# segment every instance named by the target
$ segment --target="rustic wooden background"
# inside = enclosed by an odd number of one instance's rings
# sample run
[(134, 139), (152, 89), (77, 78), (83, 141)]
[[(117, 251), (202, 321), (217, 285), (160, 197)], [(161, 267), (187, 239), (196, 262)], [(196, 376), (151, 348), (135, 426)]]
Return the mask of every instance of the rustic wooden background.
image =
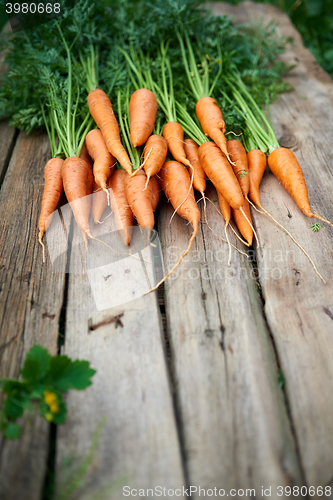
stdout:
[[(56, 269), (47, 258), (45, 265), (37, 239), (37, 225), (43, 189), (43, 168), (50, 155), (47, 137), (42, 135), (25, 136), (0, 123), (0, 175), (2, 180), (0, 210), (0, 325), (0, 376), (17, 376), (25, 353), (37, 342), (56, 354), (61, 328), (62, 353), (88, 360), (97, 371), (92, 387), (81, 393), (74, 391), (67, 396), (68, 421), (56, 431), (37, 416), (32, 427), (26, 425), (20, 442), (7, 442), (0, 438), (0, 500), (41, 500), (51, 441), (56, 443), (56, 484), (60, 486), (67, 473), (80, 464), (89, 449), (95, 429), (103, 416), (105, 421), (94, 457), (85, 477), (84, 484), (72, 498), (83, 500), (94, 498), (121, 499), (123, 485), (139, 488), (198, 486), (203, 488), (256, 489), (256, 498), (263, 498), (260, 488), (272, 487), (272, 498), (288, 498), (277, 494), (277, 486), (333, 486), (333, 229), (326, 224), (317, 234), (308, 229), (312, 221), (303, 216), (274, 176), (267, 171), (261, 186), (261, 203), (282, 223), (309, 252), (328, 284), (321, 282), (304, 256), (285, 234), (262, 214), (252, 213), (260, 244), (253, 267), (248, 259), (234, 251), (229, 269), (226, 246), (203, 224), (190, 254), (178, 269), (177, 279), (170, 279), (160, 291), (103, 311), (97, 311), (86, 272), (64, 272), (78, 265), (77, 249), (72, 246), (58, 257)], [(333, 157), (332, 140), (333, 106), (333, 82), (303, 46), (300, 36), (286, 16), (272, 6), (245, 2), (237, 8), (223, 3), (211, 5), (215, 12), (232, 16), (238, 23), (257, 19), (278, 21), (278, 32), (295, 40), (282, 57), (287, 63), (297, 65), (285, 79), (294, 86), (294, 91), (280, 96), (271, 109), (274, 128), (281, 145), (292, 148), (303, 168), (313, 210), (332, 220)], [(168, 228), (172, 211), (164, 199), (156, 215), (165, 266), (169, 269), (189, 239), (190, 229), (178, 216)], [(208, 217), (215, 232), (223, 235), (221, 221), (214, 207), (208, 204)], [(207, 196), (217, 198), (211, 186)], [(69, 216), (65, 223), (69, 229), (72, 222)]]

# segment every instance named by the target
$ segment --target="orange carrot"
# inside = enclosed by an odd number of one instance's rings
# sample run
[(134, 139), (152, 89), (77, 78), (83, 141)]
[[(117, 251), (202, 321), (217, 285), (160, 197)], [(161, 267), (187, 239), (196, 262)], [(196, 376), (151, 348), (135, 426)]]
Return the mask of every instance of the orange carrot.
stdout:
[(206, 137), (210, 137), (230, 161), (230, 159), (227, 148), (227, 142), (224, 133), (226, 132), (226, 128), (221, 109), (219, 107), (215, 99), (211, 97), (203, 97), (196, 102), (196, 114), (204, 133)]
[[(159, 174), (161, 186), (167, 198), (171, 203), (174, 209), (181, 203), (184, 198), (184, 194), (188, 191), (190, 184), (190, 177), (186, 168), (180, 163), (176, 161), (169, 161), (164, 164)], [(194, 195), (193, 188), (186, 200), (177, 211), (178, 214), (190, 222), (195, 230), (197, 230), (200, 219), (200, 212), (197, 206)]]
[(89, 167), (88, 173), (87, 186), (87, 195), (91, 195), (93, 191), (93, 187), (94, 181), (93, 172), (91, 168)]
[(94, 181), (92, 160), (85, 145), (83, 145), (81, 150), (80, 157), (82, 159), (86, 162), (88, 174), (87, 179), (86, 203), (87, 205), (87, 216), (89, 220), (89, 218), (91, 210), (92, 200), (93, 187)]
[(152, 177), (151, 177), (149, 182), (151, 186), (152, 200), (152, 206), (154, 212), (156, 209), (160, 198), (161, 188), (159, 181), (156, 175)]
[(234, 139), (227, 141), (227, 149), (229, 154), (232, 161), (232, 167), (237, 178), (244, 196), (246, 198), (249, 192), (249, 179), (248, 164), (247, 155), (244, 147), (240, 141)]
[(267, 161), (266, 156), (262, 151), (258, 149), (254, 149), (247, 153), (248, 164), (249, 174), (249, 197), (257, 206), (261, 207), (260, 201), (259, 186), (266, 168)]
[(244, 198), (240, 187), (232, 168), (227, 159), (216, 144), (212, 142), (204, 142), (199, 148), (199, 160), (207, 176), (212, 182), (216, 188), (223, 196), (232, 208), (239, 209), (244, 205)]
[[(45, 182), (43, 195), (41, 212), (38, 225), (39, 231), (38, 239), (41, 244), (43, 236), (51, 223), (53, 213), (56, 208), (63, 191), (63, 183), (61, 171), (64, 160), (57, 158), (52, 158), (45, 164), (44, 173)], [(44, 252), (43, 257), (44, 259)]]
[(245, 198), (244, 200), (243, 210), (247, 218), (246, 218), (241, 210), (232, 209), (233, 216), (236, 224), (240, 232), (250, 246), (252, 244), (253, 238), (252, 222), (249, 203)]
[(230, 221), (231, 217), (231, 208), (229, 204), (220, 192), (217, 190), (219, 204), (221, 211), (221, 212), (226, 223), (226, 225), (228, 225)]
[(277, 148), (268, 156), (268, 166), (273, 173), (278, 179), (303, 213), (310, 218), (317, 218), (332, 225), (333, 224), (320, 216), (313, 213), (310, 207), (308, 196), (308, 192), (304, 177), (303, 172), (294, 154), (289, 149), (283, 148)]
[[(231, 260), (231, 246), (228, 235), (227, 230), (231, 217), (231, 208), (229, 204), (223, 196), (218, 190), (217, 192), (218, 198), (221, 211), (223, 217), (225, 221), (225, 225), (224, 228), (226, 240), (228, 244), (229, 249), (228, 266), (230, 266)], [(232, 226), (230, 226), (232, 229), (233, 230)], [(216, 234), (214, 230), (214, 234)], [(208, 227), (210, 227), (209, 224)]]
[(159, 175), (162, 188), (167, 198), (179, 215), (189, 221), (192, 225), (193, 231), (187, 248), (178, 261), (162, 280), (152, 289), (148, 293), (157, 289), (172, 273), (178, 266), (189, 251), (197, 234), (200, 220), (200, 212), (197, 206), (194, 195), (193, 187), (191, 187), (191, 178), (186, 168), (180, 163), (176, 161), (168, 161), (163, 166)]
[(148, 179), (155, 175), (159, 172), (163, 165), (165, 161), (167, 155), (168, 149), (167, 141), (161, 136), (156, 134), (149, 137), (144, 149), (144, 165), (143, 167), (146, 173)]
[(64, 188), (67, 199), (72, 209), (76, 221), (82, 233), (86, 246), (87, 244), (87, 235), (91, 237), (90, 229), (88, 220), (89, 214), (88, 214), (86, 198), (88, 186), (88, 179), (89, 167), (85, 161), (77, 157), (69, 157), (62, 163), (62, 175)]
[[(125, 182), (125, 194), (131, 209), (139, 225), (144, 227), (153, 228), (155, 223), (152, 205), (152, 197), (151, 184), (147, 182), (146, 174), (140, 170), (136, 176), (127, 178)], [(147, 189), (144, 188), (147, 184)]]
[[(85, 144), (83, 144), (81, 149), (80, 158), (84, 160), (90, 168), (92, 171), (93, 166), (92, 164), (92, 160), (89, 154)], [(90, 173), (89, 176), (90, 178)]]
[(111, 190), (111, 208), (115, 215), (116, 226), (125, 245), (130, 244), (133, 222), (133, 214), (126, 197), (125, 188), (125, 183), (129, 178), (127, 173), (123, 168), (115, 171), (109, 180), (109, 187)]
[(102, 133), (99, 129), (92, 130), (86, 135), (85, 142), (89, 154), (94, 161), (93, 170), (95, 182), (105, 191), (107, 191), (107, 181), (109, 177), (112, 173), (114, 168), (115, 162), (114, 158), (109, 152), (105, 144)]
[(90, 92), (87, 99), (89, 109), (91, 114), (102, 133), (107, 149), (119, 162), (122, 167), (130, 174), (132, 170), (132, 166), (128, 155), (121, 142), (118, 123), (115, 116), (110, 100), (105, 92), (100, 89), (95, 89)]
[(191, 172), (192, 170), (191, 165), (189, 161), (186, 157), (184, 146), (184, 132), (182, 126), (177, 122), (173, 121), (166, 123), (163, 129), (163, 136), (166, 140), (170, 151), (175, 160), (191, 168)]
[(134, 92), (131, 96), (129, 103), (130, 129), (130, 139), (133, 146), (138, 147), (145, 143), (153, 131), (157, 110), (157, 100), (155, 95), (152, 91), (145, 88), (140, 88)]
[[(324, 283), (326, 283), (325, 281), (318, 271), (313, 261), (303, 247), (299, 244), (288, 230), (283, 226), (268, 212), (263, 208), (260, 201), (259, 186), (266, 167), (266, 155), (260, 150), (256, 149), (248, 152), (248, 159), (250, 183), (249, 196), (254, 203), (250, 202), (253, 207), (258, 211), (255, 204), (282, 229), (300, 249), (306, 256), (309, 260), (317, 274)], [(297, 161), (298, 168), (300, 168)], [(306, 196), (307, 194), (307, 188), (306, 190)], [(303, 177), (303, 173), (301, 172)]]
[[(204, 192), (206, 188), (206, 175), (200, 163), (198, 149), (199, 151), (199, 147), (193, 139), (189, 138), (184, 141), (185, 142), (184, 146), (185, 152), (187, 158), (190, 162), (192, 166), (194, 171), (193, 176), (193, 187), (198, 191), (204, 196)], [(190, 176), (192, 174), (191, 169), (189, 169)]]

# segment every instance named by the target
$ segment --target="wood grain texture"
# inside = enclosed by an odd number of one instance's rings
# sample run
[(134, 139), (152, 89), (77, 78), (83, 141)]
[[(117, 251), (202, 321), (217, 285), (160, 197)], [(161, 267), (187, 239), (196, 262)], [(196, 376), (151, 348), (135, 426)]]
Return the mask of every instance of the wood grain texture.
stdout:
[[(308, 485), (319, 486), (332, 485), (333, 473), (333, 389), (333, 322), (330, 315), (333, 311), (333, 229), (325, 223), (319, 233), (314, 233), (308, 228), (316, 219), (309, 219), (301, 213), (274, 176), (267, 171), (261, 185), (261, 203), (282, 224), (287, 228), (317, 263), (319, 270), (327, 281), (326, 286), (320, 281), (304, 256), (281, 231), (261, 215), (252, 214), (263, 249), (257, 256), (262, 287), (265, 299), (265, 310), (268, 323), (275, 342), (282, 370), (286, 379), (286, 390), (302, 464)], [(267, 21), (273, 18), (279, 23), (278, 33), (294, 38), (295, 46), (289, 46), (287, 52), (281, 57), (286, 63), (298, 65), (284, 79), (294, 87), (294, 91), (280, 96), (271, 108), (274, 129), (281, 145), (292, 149), (302, 166), (309, 191), (309, 198), (313, 211), (333, 221), (332, 199), (333, 177), (332, 127), (333, 117), (333, 81), (316, 63), (309, 51), (303, 47), (301, 38), (287, 16), (273, 7), (245, 2), (242, 7), (228, 7), (227, 12), (235, 17), (236, 22), (261, 17)], [(214, 8), (215, 12), (224, 13), (224, 6), (220, 4)]]
[[(97, 242), (89, 241), (89, 253), (81, 252), (74, 238), (72, 249), (67, 308), (66, 333), (64, 351), (68, 356), (88, 359), (97, 371), (92, 387), (82, 393), (70, 393), (67, 400), (69, 413), (66, 424), (60, 427), (57, 442), (57, 483), (61, 483), (66, 473), (61, 465), (66, 457), (73, 456), (79, 461), (87, 453), (93, 433), (101, 418), (106, 417), (95, 458), (85, 477), (85, 487), (80, 489), (75, 497), (83, 500), (105, 489), (110, 500), (123, 498), (122, 487), (128, 485), (132, 488), (153, 488), (159, 485), (171, 488), (182, 487), (184, 480), (176, 425), (168, 376), (163, 349), (158, 304), (154, 293), (131, 300), (145, 279), (142, 262), (138, 259), (114, 253)], [(91, 227), (95, 236), (105, 239), (117, 252), (128, 252), (117, 233), (114, 238), (110, 238), (105, 227), (95, 227), (91, 220)], [(147, 275), (151, 279), (150, 249), (143, 251)], [(131, 253), (136, 254), (134, 244)], [(111, 222), (111, 217), (105, 223)]]
[[(43, 185), (43, 168), (50, 155), (47, 137), (43, 135), (26, 137), (24, 133), (19, 134), (1, 190), (0, 213), (0, 347), (0, 377), (17, 377), (25, 354), (36, 342), (49, 349), (54, 355), (57, 351), (59, 317), (63, 299), (64, 273), (54, 273), (49, 259), (43, 266), (41, 249), (37, 239), (37, 225), (41, 204)], [(48, 446), (48, 432), (49, 426), (46, 421), (37, 417), (32, 419), (35, 427), (24, 426), (23, 436), (19, 442), (6, 441), (0, 437), (0, 499), (33, 500), (39, 499), (44, 479)], [(66, 253), (59, 258), (58, 269), (66, 269)]]
[(0, 125), (0, 149), (1, 153), (0, 162), (0, 185), (1, 185), (7, 168), (9, 163), (13, 148), (15, 143), (16, 135), (16, 130), (11, 127), (9, 127), (7, 123), (1, 120)]
[[(278, 386), (278, 374), (256, 287), (255, 276), (252, 268), (246, 257), (240, 256), (233, 248), (231, 266), (227, 267), (228, 253), (227, 245), (214, 235), (203, 223), (189, 256), (182, 262), (174, 276), (165, 283), (165, 292), (168, 334), (170, 338), (176, 389), (185, 443), (186, 461), (190, 484), (208, 488), (224, 488), (227, 494), (231, 488), (256, 489), (256, 498), (260, 498), (261, 485), (271, 486), (301, 484), (301, 477), (281, 391)], [(186, 222), (179, 217), (175, 217), (170, 228), (167, 227), (172, 213), (170, 207), (161, 206), (159, 225), (167, 270), (172, 266), (181, 250), (186, 247), (191, 230), (185, 228)], [(209, 204), (207, 212), (208, 219), (217, 234), (223, 235), (224, 225), (215, 209)], [(206, 195), (212, 200), (217, 199), (215, 189), (209, 186)], [(193, 498), (200, 498), (197, 492)]]
[[(6, 121), (0, 121), (0, 149), (1, 153), (0, 158), (0, 185), (1, 185), (5, 172), (9, 163), (10, 158), (15, 141), (17, 133), (15, 129), (9, 126)], [(9, 68), (4, 64), (5, 54), (4, 52), (0, 52), (0, 79), (2, 76)], [(1, 30), (1, 34), (3, 34), (11, 31), (10, 23), (8, 21)]]

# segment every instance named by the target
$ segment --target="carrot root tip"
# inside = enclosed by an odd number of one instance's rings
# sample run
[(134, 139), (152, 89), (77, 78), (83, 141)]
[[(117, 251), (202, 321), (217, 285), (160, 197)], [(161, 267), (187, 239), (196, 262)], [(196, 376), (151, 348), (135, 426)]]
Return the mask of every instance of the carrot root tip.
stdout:
[(103, 191), (105, 191), (107, 198), (107, 205), (110, 206), (110, 196), (109, 191), (106, 186), (105, 188), (104, 186)]
[(317, 269), (317, 268), (312, 259), (302, 246), (298, 243), (288, 230), (283, 226), (268, 212), (260, 205), (259, 204), (259, 208), (263, 211), (258, 210), (258, 208), (249, 200), (248, 200), (251, 205), (260, 213), (264, 213), (265, 214), (273, 220), (277, 225), (283, 229), (286, 233), (304, 254), (309, 260), (314, 270), (318, 276), (323, 282), (325, 284), (327, 283), (326, 282)]
[(332, 226), (333, 226), (333, 223), (332, 223), (326, 219), (314, 213), (312, 213), (312, 217), (316, 218), (322, 221), (327, 223)]
[(259, 241), (255, 230), (253, 226), (248, 218), (245, 213), (242, 207), (240, 209), (243, 215), (251, 227), (253, 231), (253, 233), (256, 239), (257, 243), (257, 247), (259, 250), (260, 246)]
[(45, 246), (43, 242), (42, 243), (42, 238), (44, 233), (40, 231), (38, 236), (38, 240), (42, 247), (43, 261), (44, 264), (45, 262)]
[(184, 257), (187, 255), (191, 248), (193, 242), (197, 234), (199, 225), (196, 225), (193, 230), (187, 249), (185, 251), (181, 256), (178, 261), (162, 280), (154, 287), (144, 294), (146, 295), (152, 292), (157, 290), (161, 284), (165, 282), (166, 280), (174, 271), (180, 264)]

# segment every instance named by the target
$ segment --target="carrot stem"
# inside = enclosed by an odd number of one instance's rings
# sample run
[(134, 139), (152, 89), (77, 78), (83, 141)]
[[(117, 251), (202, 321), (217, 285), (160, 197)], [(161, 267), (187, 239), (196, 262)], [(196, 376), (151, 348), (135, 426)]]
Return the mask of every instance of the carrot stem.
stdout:
[[(137, 149), (132, 144), (130, 140), (130, 130), (128, 121), (129, 121), (128, 103), (129, 101), (129, 90), (127, 86), (127, 91), (122, 97), (122, 95), (120, 90), (118, 90), (117, 95), (118, 115), (120, 128), (122, 133), (122, 136), (126, 146), (126, 149), (130, 158), (134, 170), (140, 167), (140, 156)], [(126, 108), (125, 114), (123, 112), (123, 105), (122, 98), (123, 97), (124, 101)]]
[(187, 134), (191, 138), (199, 145), (203, 144), (205, 142), (209, 142), (209, 139), (205, 135), (202, 130), (197, 123), (184, 107), (179, 103), (177, 101), (178, 116), (178, 120)]

